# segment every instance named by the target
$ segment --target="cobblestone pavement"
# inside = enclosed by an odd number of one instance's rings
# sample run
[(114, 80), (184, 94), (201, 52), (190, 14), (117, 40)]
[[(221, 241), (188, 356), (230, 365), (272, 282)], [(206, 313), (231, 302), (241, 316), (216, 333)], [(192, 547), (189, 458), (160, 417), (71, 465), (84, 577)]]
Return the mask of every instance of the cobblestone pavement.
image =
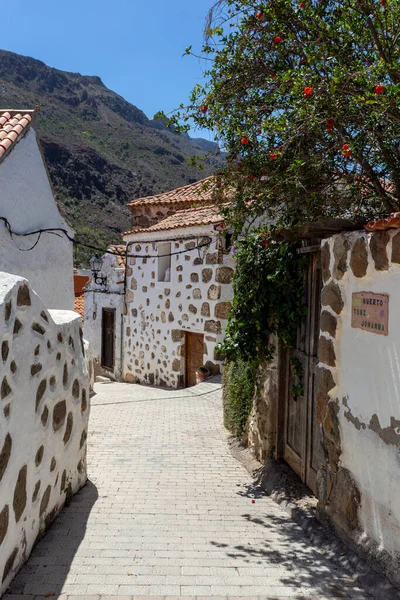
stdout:
[(188, 390), (170, 391), (124, 384), (97, 384), (92, 403), (88, 453), (89, 483), (62, 512), (49, 531), (34, 550), (28, 562), (14, 580), (4, 600), (16, 600), (15, 595), (58, 595), (102, 597), (106, 600), (111, 596), (173, 600), (178, 597), (220, 600), (238, 598), (264, 599), (287, 598), (316, 600), (340, 598), (365, 599), (368, 594), (354, 585), (351, 575), (338, 569), (313, 546), (303, 532), (280, 507), (253, 486), (252, 479), (242, 465), (231, 456), (222, 424), (221, 385), (211, 380)]

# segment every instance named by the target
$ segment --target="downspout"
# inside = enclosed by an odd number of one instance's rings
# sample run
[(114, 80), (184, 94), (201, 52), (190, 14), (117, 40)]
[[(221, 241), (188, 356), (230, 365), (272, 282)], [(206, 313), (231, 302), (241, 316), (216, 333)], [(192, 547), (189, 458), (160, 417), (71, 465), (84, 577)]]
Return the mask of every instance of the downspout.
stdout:
[(121, 324), (120, 357), (120, 381), (123, 381), (124, 367), (124, 312), (127, 311), (126, 290), (127, 292), (127, 279), (128, 259), (129, 247), (135, 242), (128, 242), (126, 246), (125, 253), (125, 267), (124, 280), (123, 303), (123, 309), (121, 313)]

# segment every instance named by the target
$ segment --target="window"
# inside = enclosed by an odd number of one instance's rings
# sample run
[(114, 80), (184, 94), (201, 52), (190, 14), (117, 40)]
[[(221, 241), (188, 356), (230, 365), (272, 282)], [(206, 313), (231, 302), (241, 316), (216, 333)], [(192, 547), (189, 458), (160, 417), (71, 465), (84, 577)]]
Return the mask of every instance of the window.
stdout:
[(171, 282), (171, 243), (163, 243), (158, 246), (158, 282)]

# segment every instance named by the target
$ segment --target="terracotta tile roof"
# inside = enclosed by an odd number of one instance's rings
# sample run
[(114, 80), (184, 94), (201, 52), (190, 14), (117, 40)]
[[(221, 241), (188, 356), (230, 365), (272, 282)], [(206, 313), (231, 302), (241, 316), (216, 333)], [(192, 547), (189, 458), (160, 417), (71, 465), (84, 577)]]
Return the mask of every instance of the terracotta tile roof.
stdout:
[(85, 286), (89, 281), (89, 276), (85, 276), (79, 275), (74, 273), (74, 293), (77, 294), (83, 292)]
[(26, 132), (32, 121), (32, 117), (35, 111), (20, 111), (20, 112), (11, 110), (1, 111), (0, 109), (0, 161), (13, 146)]
[(77, 294), (76, 294), (74, 298), (74, 311), (81, 315), (82, 320), (82, 324), (84, 321), (84, 293), (82, 292)]
[(390, 229), (400, 229), (400, 212), (396, 213), (392, 213), (389, 217), (370, 222), (364, 227), (369, 231), (378, 231)]
[[(138, 199), (128, 204), (129, 207), (134, 208), (139, 206), (160, 205), (193, 204), (208, 204), (215, 203), (216, 199), (216, 185), (213, 177), (209, 177), (202, 180), (170, 191), (165, 193)], [(210, 182), (208, 188), (206, 182)]]
[(214, 206), (208, 206), (204, 207), (194, 208), (177, 211), (174, 215), (170, 216), (159, 222), (149, 227), (143, 228), (136, 228), (121, 235), (126, 235), (145, 232), (146, 233), (156, 232), (181, 228), (217, 224), (223, 222), (224, 218), (219, 211), (218, 207)]
[(109, 247), (109, 251), (113, 252), (114, 253), (121, 253), (115, 256), (117, 263), (119, 267), (124, 269), (126, 265), (126, 259), (125, 255), (126, 251), (126, 246), (124, 245), (113, 245)]

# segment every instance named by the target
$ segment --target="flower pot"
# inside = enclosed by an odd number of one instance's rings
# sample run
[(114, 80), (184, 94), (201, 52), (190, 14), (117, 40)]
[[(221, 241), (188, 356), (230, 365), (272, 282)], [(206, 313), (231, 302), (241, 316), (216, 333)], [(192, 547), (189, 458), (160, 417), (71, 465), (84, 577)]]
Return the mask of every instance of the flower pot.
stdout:
[(205, 381), (210, 375), (211, 374), (209, 370), (204, 367), (200, 367), (196, 372), (196, 383), (199, 383)]

